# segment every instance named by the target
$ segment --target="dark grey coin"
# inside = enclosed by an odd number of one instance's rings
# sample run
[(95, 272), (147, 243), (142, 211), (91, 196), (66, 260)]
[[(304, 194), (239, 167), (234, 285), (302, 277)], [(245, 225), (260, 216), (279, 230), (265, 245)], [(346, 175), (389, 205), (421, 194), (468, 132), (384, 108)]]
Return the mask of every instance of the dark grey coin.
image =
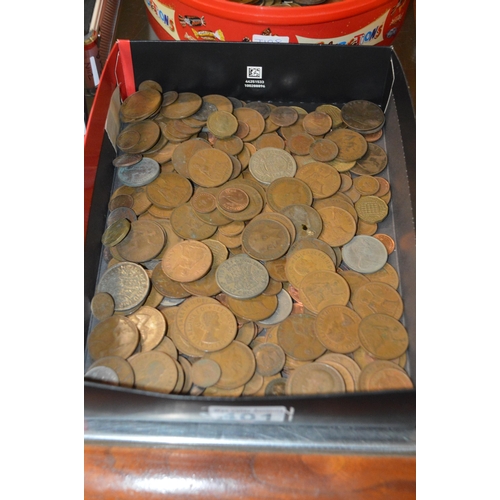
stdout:
[(259, 101), (252, 101), (246, 103), (246, 107), (251, 108), (257, 111), (262, 115), (264, 119), (266, 119), (270, 116), (272, 109), (267, 103)]
[(158, 162), (150, 158), (144, 158), (136, 164), (129, 167), (122, 167), (118, 169), (118, 177), (123, 184), (130, 187), (141, 187), (147, 185), (158, 177), (161, 169)]
[(313, 238), (317, 238), (321, 233), (323, 226), (323, 222), (321, 217), (315, 209), (305, 204), (294, 204), (286, 207), (281, 210), (281, 213), (290, 219), (296, 228), (296, 239), (307, 238), (305, 237)]
[(121, 219), (127, 219), (131, 222), (137, 221), (137, 216), (135, 212), (131, 208), (125, 207), (120, 207), (111, 211), (107, 218), (106, 225), (108, 228), (112, 224)]
[(207, 101), (202, 101), (202, 105), (198, 111), (189, 117), (200, 121), (206, 121), (210, 115), (211, 114), (216, 111), (217, 111), (217, 106), (214, 104)]
[(234, 97), (228, 96), (228, 98), (231, 102), (233, 105), (233, 109), (236, 109), (245, 106), (245, 103), (239, 99)]
[(358, 175), (374, 175), (378, 174), (384, 170), (388, 163), (388, 156), (384, 149), (373, 143), (368, 143), (366, 152), (362, 158), (358, 159), (354, 167), (349, 170)]
[(341, 114), (343, 122), (350, 128), (358, 132), (370, 133), (374, 133), (381, 129), (385, 122), (385, 116), (383, 110), (376, 104), (370, 101), (364, 100), (354, 100), (346, 103), (341, 109)]

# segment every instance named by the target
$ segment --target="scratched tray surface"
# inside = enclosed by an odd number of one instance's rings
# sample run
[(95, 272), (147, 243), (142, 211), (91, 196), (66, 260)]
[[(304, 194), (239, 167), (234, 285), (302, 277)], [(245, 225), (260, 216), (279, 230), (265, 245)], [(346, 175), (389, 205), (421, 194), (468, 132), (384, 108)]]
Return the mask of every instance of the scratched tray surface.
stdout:
[[(411, 236), (412, 228), (411, 206), (406, 203), (409, 199), (408, 187), (404, 156), (401, 146), (401, 138), (397, 124), (397, 116), (394, 101), (391, 98), (386, 113), (386, 123), (383, 136), (376, 144), (382, 147), (388, 154), (388, 166), (378, 175), (388, 180), (391, 185), (392, 198), (389, 204), (389, 214), (378, 226), (378, 232), (388, 234), (396, 241), (396, 249), (388, 258), (388, 262), (395, 268), (399, 275), (401, 283), (399, 290), (405, 302), (405, 310), (401, 321), (407, 329), (410, 337), (410, 346), (415, 345), (415, 335), (414, 322), (410, 320), (411, 306), (414, 298), (411, 288), (411, 278), (406, 275), (408, 268), (406, 264), (406, 259), (401, 259), (400, 247), (406, 245), (405, 239)], [(322, 103), (297, 103), (291, 102), (275, 101), (271, 104), (280, 105), (295, 105), (300, 106), (310, 112)], [(405, 368), (414, 380), (414, 350), (410, 347)], [(107, 268), (108, 262), (103, 251), (101, 254), (97, 284)], [(85, 364), (85, 371), (92, 364), (93, 360), (86, 349)], [(115, 173), (112, 188), (112, 193), (122, 184)], [(90, 322), (89, 332), (95, 327), (98, 322), (92, 315)], [(333, 103), (340, 108), (344, 103)]]

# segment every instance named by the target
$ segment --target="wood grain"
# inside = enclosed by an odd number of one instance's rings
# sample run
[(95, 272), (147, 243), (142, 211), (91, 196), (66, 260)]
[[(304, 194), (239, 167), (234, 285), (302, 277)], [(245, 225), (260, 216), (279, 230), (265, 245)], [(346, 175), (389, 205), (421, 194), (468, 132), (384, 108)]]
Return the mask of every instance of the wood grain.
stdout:
[(99, 499), (106, 500), (186, 498), (215, 499), (303, 500), (308, 499), (344, 499), (349, 500), (394, 499), (403, 500), (416, 498), (416, 457), (304, 454), (159, 448), (148, 448), (86, 444), (85, 449), (85, 500)]

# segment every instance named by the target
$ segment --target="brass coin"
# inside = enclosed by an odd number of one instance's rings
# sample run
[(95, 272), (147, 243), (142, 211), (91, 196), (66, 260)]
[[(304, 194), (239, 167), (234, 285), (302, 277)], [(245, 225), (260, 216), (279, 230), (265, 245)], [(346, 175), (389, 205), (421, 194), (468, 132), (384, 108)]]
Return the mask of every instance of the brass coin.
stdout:
[(288, 137), (287, 142), (287, 146), (290, 151), (291, 152), (296, 155), (303, 156), (310, 154), (310, 149), (316, 140), (313, 136), (307, 133), (302, 130), (294, 133)]
[(376, 196), (361, 196), (355, 204), (355, 208), (358, 214), (359, 218), (368, 223), (376, 223), (380, 222), (386, 218), (389, 212), (388, 205), (380, 198)]
[(214, 235), (217, 229), (217, 226), (206, 223), (192, 207), (189, 203), (188, 204), (182, 205), (174, 209), (170, 219), (173, 231), (180, 237), (184, 239), (204, 240), (209, 238)]
[(312, 361), (325, 353), (326, 349), (318, 340), (314, 332), (315, 316), (307, 314), (293, 314), (284, 320), (280, 325), (278, 329), (278, 340), (280, 345), (286, 354), (296, 360), (303, 361)]
[(332, 119), (332, 128), (337, 128), (343, 124), (341, 109), (336, 106), (329, 104), (323, 104), (316, 107), (316, 111), (327, 113)]
[(326, 139), (318, 139), (309, 147), (309, 153), (313, 159), (320, 162), (324, 162), (333, 160), (338, 154), (339, 150), (337, 144), (330, 140)]
[(298, 114), (297, 110), (288, 106), (278, 106), (272, 110), (269, 116), (270, 120), (275, 124), (279, 126), (289, 126), (294, 124), (298, 119)]
[(245, 142), (250, 142), (254, 140), (262, 134), (264, 130), (265, 126), (265, 121), (262, 115), (257, 111), (248, 107), (240, 107), (242, 108), (233, 109), (233, 113), (239, 122), (243, 122), (247, 124), (249, 128), (249, 134), (244, 138)]
[(374, 234), (373, 237), (379, 240), (385, 247), (389, 256), (395, 249), (395, 243), (394, 241), (389, 235), (381, 233), (377, 233), (379, 234)]
[(289, 233), (285, 226), (278, 221), (261, 219), (251, 221), (242, 232), (242, 245), (245, 252), (254, 259), (264, 261), (277, 259), (284, 255), (288, 250), (291, 242)]
[(88, 337), (87, 342), (89, 353), (93, 360), (97, 360), (104, 357), (111, 356), (118, 356), (124, 358), (128, 358), (135, 350), (139, 341), (139, 333), (137, 328), (134, 323), (124, 316), (118, 315), (114, 315), (97, 324), (90, 333)]
[(244, 254), (240, 254), (228, 259), (219, 266), (216, 272), (216, 279), (221, 290), (232, 297), (239, 299), (247, 299), (258, 296), (266, 289), (269, 281), (269, 275), (265, 267), (259, 262), (251, 258)]
[(229, 187), (220, 191), (217, 197), (217, 206), (221, 209), (231, 213), (240, 212), (247, 208), (249, 204), (250, 200), (249, 196), (243, 189), (234, 187)]
[(237, 333), (237, 323), (235, 318), (229, 309), (217, 303), (200, 305), (191, 311), (186, 318), (184, 328), (184, 332), (188, 342), (196, 348), (202, 351), (209, 352), (218, 351), (228, 346), (234, 339)]
[(260, 182), (264, 184), (269, 184), (277, 179), (285, 177), (293, 177), (297, 169), (296, 163), (292, 155), (285, 150), (273, 147), (266, 147), (256, 151), (251, 157), (249, 163), (249, 169), (252, 175)]
[(135, 377), (135, 387), (142, 390), (159, 392), (164, 393), (172, 393), (178, 381), (178, 370), (175, 361), (165, 353), (157, 351), (148, 351), (135, 354), (128, 359), (128, 360), (134, 371)]
[(179, 92), (176, 100), (170, 104), (162, 107), (161, 110), (161, 115), (170, 119), (181, 119), (192, 115), (200, 109), (202, 105), (202, 98), (197, 94), (189, 92)]
[(89, 370), (96, 367), (100, 366), (109, 367), (117, 374), (118, 378), (118, 385), (126, 387), (133, 387), (135, 378), (133, 370), (131, 366), (126, 359), (118, 356), (106, 356), (95, 361), (89, 368)]
[(302, 124), (306, 132), (313, 136), (321, 136), (328, 133), (332, 127), (332, 119), (329, 114), (319, 111), (314, 111), (309, 113), (305, 116)]
[(149, 351), (155, 348), (160, 342), (166, 333), (167, 325), (165, 318), (160, 311), (150, 306), (142, 306), (137, 311), (127, 317), (129, 318), (136, 326), (139, 331), (140, 339), (141, 352)]
[(313, 195), (311, 190), (305, 182), (296, 178), (287, 178), (285, 177), (274, 180), (268, 187), (267, 192), (267, 200), (270, 207), (277, 212), (281, 212), (281, 210), (290, 205), (295, 205), (300, 204), (311, 205), (313, 200)]
[(237, 131), (238, 127), (238, 120), (231, 112), (218, 110), (212, 113), (208, 116), (207, 123), (207, 127), (217, 138), (222, 139), (227, 138), (231, 136)]
[(285, 363), (285, 353), (279, 345), (271, 343), (262, 343), (254, 348), (253, 351), (256, 362), (256, 372), (263, 376), (270, 376), (281, 372)]
[(322, 251), (315, 248), (306, 248), (295, 251), (291, 254), (289, 254), (286, 260), (285, 272), (289, 282), (295, 287), (300, 289), (301, 283), (306, 275), (314, 271), (330, 271), (335, 272), (335, 266), (330, 256)]
[(162, 260), (162, 268), (165, 274), (173, 280), (183, 283), (195, 281), (199, 279), (207, 274), (212, 264), (213, 256), (208, 246), (199, 241), (193, 240), (186, 240), (176, 245), (166, 252)]
[(337, 128), (328, 133), (324, 138), (331, 140), (336, 143), (339, 149), (339, 152), (335, 160), (349, 162), (361, 159), (366, 153), (368, 148), (368, 144), (363, 136), (357, 132), (347, 129)]
[(362, 318), (375, 313), (382, 313), (391, 316), (396, 319), (402, 318), (403, 310), (403, 302), (399, 293), (392, 287), (386, 283), (378, 282), (369, 282), (359, 287), (351, 296), (351, 302), (354, 309)]
[(149, 292), (150, 286), (150, 280), (147, 273), (140, 265), (130, 262), (120, 262), (106, 269), (99, 282), (97, 288), (97, 292), (107, 292), (112, 296), (115, 304), (115, 311), (119, 312), (123, 312), (139, 306), (144, 302)]
[(333, 247), (338, 247), (346, 244), (355, 236), (357, 227), (354, 217), (345, 210), (334, 206), (317, 209), (323, 221), (323, 229), (318, 238)]
[(326, 307), (333, 305), (344, 306), (349, 302), (350, 290), (347, 281), (341, 276), (333, 271), (314, 271), (306, 274), (300, 282), (299, 295), (300, 300), (308, 310), (317, 314)]
[(218, 363), (210, 359), (203, 358), (193, 363), (191, 370), (191, 377), (194, 384), (199, 387), (206, 388), (216, 384), (220, 379), (222, 372)]
[(365, 100), (352, 100), (343, 105), (341, 112), (343, 122), (349, 127), (359, 132), (373, 133), (381, 129), (385, 122), (385, 116), (383, 110), (375, 103)]
[(356, 164), (351, 170), (354, 173), (360, 175), (377, 175), (385, 169), (388, 163), (388, 159), (387, 154), (384, 149), (377, 145), (372, 143), (367, 143), (367, 149), (363, 156), (357, 159)]
[(189, 177), (198, 185), (204, 187), (214, 187), (219, 186), (226, 182), (231, 177), (233, 170), (233, 165), (231, 159), (227, 154), (220, 150), (214, 149), (200, 149), (189, 159), (188, 167)]
[(238, 299), (228, 296), (227, 300), (227, 304), (231, 311), (238, 317), (251, 321), (259, 321), (267, 319), (276, 311), (278, 304), (277, 296), (271, 296), (257, 295), (259, 296), (247, 299)]
[(101, 321), (110, 317), (114, 314), (114, 308), (115, 306), (113, 298), (109, 293), (103, 292), (98, 292), (93, 297), (90, 305), (92, 313), (97, 320)]
[(411, 379), (404, 370), (388, 361), (377, 360), (365, 367), (360, 374), (360, 390), (367, 391), (391, 390), (413, 389), (413, 384)]
[(247, 346), (237, 341), (233, 341), (230, 345), (219, 351), (208, 353), (205, 357), (218, 363), (221, 368), (222, 373), (220, 379), (215, 386), (220, 389), (235, 389), (246, 384), (253, 376), (255, 372), (256, 364), (254, 356), (251, 349)]
[(146, 186), (146, 195), (151, 202), (158, 207), (166, 209), (172, 209), (181, 205), (189, 201), (193, 193), (193, 186), (186, 178), (176, 173), (161, 173), (157, 178)]
[(321, 232), (323, 227), (323, 223), (321, 217), (317, 211), (308, 205), (300, 204), (294, 204), (286, 207), (281, 210), (281, 213), (291, 220), (295, 228), (297, 239), (310, 238), (317, 238)]
[(314, 327), (318, 339), (326, 348), (335, 353), (349, 353), (354, 351), (361, 345), (358, 336), (358, 327), (361, 321), (361, 317), (356, 312), (349, 308), (341, 305), (331, 305), (322, 309), (317, 316)]
[(162, 99), (162, 94), (155, 89), (145, 89), (136, 92), (127, 97), (120, 106), (120, 112), (119, 112), (121, 121), (128, 123), (144, 119), (154, 114), (158, 110), (161, 105)]
[(341, 180), (339, 172), (334, 168), (325, 163), (319, 162), (312, 162), (301, 167), (297, 172), (295, 178), (303, 180), (308, 185), (312, 192), (315, 199), (320, 199), (329, 197), (338, 191), (341, 184)]
[(286, 395), (304, 395), (323, 394), (342, 393), (346, 391), (345, 383), (343, 377), (336, 369), (329, 365), (323, 363), (315, 362), (300, 367), (295, 370), (287, 380), (285, 388)]
[(165, 243), (165, 234), (161, 226), (155, 222), (147, 219), (134, 221), (131, 225), (130, 231), (127, 235), (116, 247), (122, 258), (130, 262), (145, 262), (154, 259), (162, 250)]

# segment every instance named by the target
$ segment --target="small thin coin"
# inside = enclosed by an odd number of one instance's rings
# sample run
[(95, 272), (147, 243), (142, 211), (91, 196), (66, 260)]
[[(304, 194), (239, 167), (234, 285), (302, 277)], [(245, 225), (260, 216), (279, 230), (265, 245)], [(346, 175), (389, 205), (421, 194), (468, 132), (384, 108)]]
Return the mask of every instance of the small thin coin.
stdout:
[(389, 235), (382, 233), (377, 233), (372, 236), (382, 242), (385, 247), (389, 256), (395, 249), (395, 243), (393, 239)]

